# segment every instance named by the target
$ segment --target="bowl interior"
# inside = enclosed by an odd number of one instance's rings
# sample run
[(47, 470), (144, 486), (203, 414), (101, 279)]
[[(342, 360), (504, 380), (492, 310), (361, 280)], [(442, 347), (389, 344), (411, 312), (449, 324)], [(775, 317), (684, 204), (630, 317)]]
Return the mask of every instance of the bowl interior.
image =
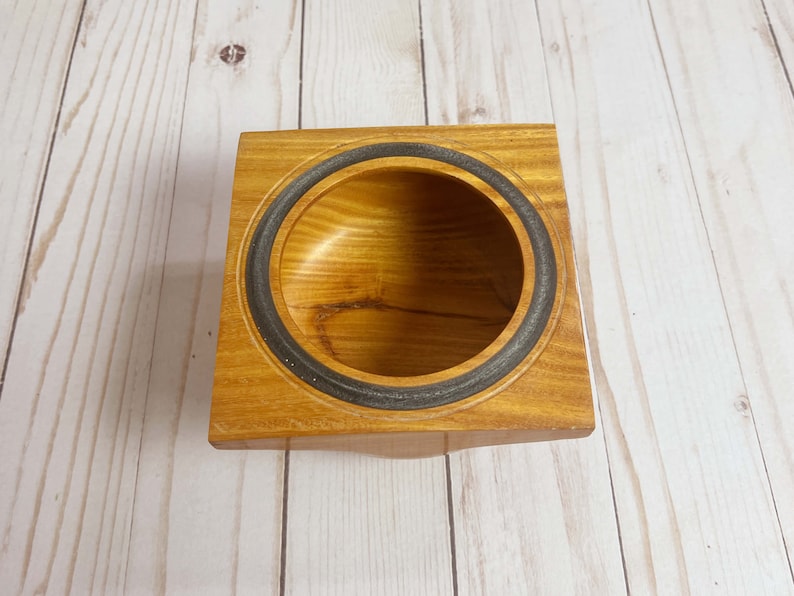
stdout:
[(286, 237), (280, 263), (280, 287), (290, 316), (313, 347), (340, 363), (367, 373), (404, 377), (434, 373), (457, 366), (482, 351), (498, 337), (514, 314), (524, 283), (525, 274), (519, 241), (506, 218), (488, 197), (456, 178), (431, 172), (393, 168), (368, 171), (342, 181), (303, 210)]

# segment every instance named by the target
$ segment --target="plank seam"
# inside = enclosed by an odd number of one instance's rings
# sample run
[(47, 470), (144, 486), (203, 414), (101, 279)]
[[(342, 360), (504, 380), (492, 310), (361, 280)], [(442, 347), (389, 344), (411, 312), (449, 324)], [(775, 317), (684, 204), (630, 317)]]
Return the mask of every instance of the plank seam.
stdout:
[[(165, 264), (169, 244), (178, 176), (182, 145), (182, 137), (184, 130), (185, 109), (189, 88), (190, 76), (193, 66), (192, 54), (193, 50), (193, 45), (196, 41), (196, 30), (198, 15), (198, 6), (199, 0), (195, 0), (193, 7), (193, 19), (191, 37), (191, 43), (189, 49), (189, 65), (184, 87), (181, 117), (173, 183), (171, 194), (171, 203), (168, 215), (165, 240), (165, 252), (163, 256), (163, 266), (160, 277), (157, 314), (155, 318), (151, 342), (151, 353), (154, 354), (154, 348), (157, 338), (157, 330), (160, 324), (161, 305), (165, 275)], [(149, 366), (146, 393), (142, 409), (141, 431), (139, 436), (137, 452), (138, 456), (135, 465), (135, 474), (133, 482), (133, 493), (127, 530), (128, 545), (132, 542), (133, 530), (137, 500), (137, 484), (140, 473), (141, 453), (146, 415), (151, 382), (151, 366)], [(131, 550), (128, 548), (123, 571), (121, 575), (121, 584), (126, 589)], [(184, 386), (181, 397), (184, 398)], [(179, 408), (181, 412), (181, 399)]]
[[(289, 441), (284, 453), (281, 523), (281, 532), (279, 562), (279, 595), (284, 596), (286, 592), (287, 543), (288, 527), (288, 518), (290, 459)], [(303, 129), (304, 84), (303, 86), (304, 64), (305, 30), (306, 0), (301, 0), (301, 25), (300, 30), (301, 34), (299, 56), (298, 89), (298, 108), (297, 125), (298, 129)]]
[[(459, 591), (458, 582), (454, 505), (453, 504), (450, 457), (447, 452), (444, 456), (445, 462), (445, 481), (447, 502), (450, 548), (450, 567), (453, 596), (458, 596)], [(429, 115), (424, 34), (422, 11), (422, 0), (417, 0), (419, 35), (420, 65), (422, 85), (424, 125), (429, 125)]]
[[(716, 260), (714, 247), (703, 210), (700, 194), (695, 178), (690, 153), (686, 141), (676, 99), (657, 28), (650, 0), (646, 0), (650, 20), (657, 48), (664, 72), (670, 98), (675, 113), (678, 132), (684, 151), (690, 180), (697, 203), (699, 214), (711, 255), (712, 265), (722, 301), (724, 314), (726, 319), (733, 349), (742, 384), (742, 388), (747, 400), (750, 405), (749, 412), (769, 493), (776, 519), (779, 534), (787, 560), (792, 581), (794, 581), (794, 569), (780, 518), (778, 506), (768, 469), (766, 458), (752, 407), (752, 401), (748, 390), (742, 363), (739, 353), (731, 317), (727, 307), (723, 285)], [(761, 0), (762, 7), (767, 20), (768, 27), (773, 38), (784, 73), (788, 82), (790, 91), (794, 98), (794, 89), (784, 62), (780, 53), (780, 49), (769, 19), (763, 0)]]
[[(609, 451), (606, 436), (602, 431), (601, 435), (604, 446), (605, 455), (607, 460), (607, 465), (613, 509), (615, 516), (615, 520), (623, 572), (624, 583), (626, 590), (626, 595), (631, 593), (629, 585), (627, 564), (624, 549), (623, 537), (622, 535), (620, 517), (617, 513), (618, 509), (612, 472), (612, 468), (609, 462)], [(596, 406), (598, 410), (599, 417), (602, 421), (602, 429), (603, 427), (603, 418), (601, 412), (600, 401), (596, 401)]]
[[(614, 482), (612, 472), (612, 467), (610, 457), (610, 453), (604, 428), (605, 428), (597, 387), (594, 386), (595, 408), (597, 409), (601, 430), (601, 436), (604, 447), (604, 452), (607, 463), (607, 468), (609, 479), (611, 497), (621, 559), (624, 584), (626, 590), (626, 594), (631, 594), (630, 590), (623, 539), (618, 511)], [(549, 84), (548, 67), (546, 53), (546, 48), (540, 14), (537, 0), (534, 0), (533, 4), (535, 9), (538, 31), (543, 58), (544, 70), (548, 87)], [(556, 124), (556, 119), (554, 113), (554, 104), (552, 100), (550, 87), (549, 85), (548, 92), (552, 121)], [(587, 330), (585, 325), (585, 334), (588, 335)], [(588, 346), (588, 356), (590, 356), (590, 351)], [(593, 366), (590, 362), (589, 366)]]
[(280, 564), (279, 573), (279, 595), (284, 596), (286, 588), (286, 567), (288, 516), (289, 478), (290, 450), (285, 450), (284, 456), (283, 475), (282, 507), (281, 518)]
[(794, 99), (794, 87), (787, 66), (783, 57), (777, 36), (768, 13), (765, 0), (760, 0), (760, 3), (763, 10), (767, 25), (769, 31), (773, 41), (776, 53), (788, 85), (789, 91)]
[(538, 4), (537, 0), (533, 0), (533, 5), (535, 10), (535, 14), (537, 26), (539, 41), (543, 58), (544, 75), (547, 88), (547, 92), (548, 106), (551, 113), (551, 117), (552, 123), (556, 125), (556, 119), (554, 115), (554, 107), (553, 105), (549, 75), (549, 71), (546, 56), (546, 49)]
[(301, 0), (301, 38), (299, 55), (298, 106), (298, 112), (297, 125), (298, 129), (302, 129), (303, 95), (304, 56), (305, 24), (305, 16), (306, 0)]
[(445, 454), (445, 475), (449, 525), (451, 561), (451, 568), (453, 595), (458, 596), (458, 578), (457, 567), (456, 544), (456, 538), (452, 490), (450, 458), (449, 454)]
[(423, 99), (424, 121), (425, 125), (429, 125), (429, 119), (428, 96), (427, 89), (426, 68), (424, 38), (424, 33), (422, 13), (422, 4), (421, 0), (417, 0), (418, 10), (419, 36), (420, 64), (422, 84)]
[(25, 286), (28, 281), (28, 275), (30, 259), (33, 249), (33, 244), (36, 234), (42, 201), (50, 166), (56, 138), (60, 123), (65, 95), (71, 71), (73, 60), (83, 21), (87, 0), (83, 0), (72, 43), (69, 58), (61, 87), (59, 104), (51, 134), (44, 168), (40, 179), (32, 222), (29, 231), (23, 266), (23, 272), (17, 289), (13, 319), (9, 333), (2, 365), (0, 372), (0, 398), (1, 400), (12, 347), (20, 311), (20, 305)]
[[(753, 416), (753, 422), (756, 439), (759, 445), (764, 472), (767, 478), (773, 507), (780, 534), (792, 581), (794, 584), (794, 566), (792, 566), (792, 556), (787, 543), (785, 534), (783, 530), (778, 507), (772, 487), (768, 468), (765, 455), (761, 446), (760, 436)], [(752, 417), (752, 406), (750, 412)]]

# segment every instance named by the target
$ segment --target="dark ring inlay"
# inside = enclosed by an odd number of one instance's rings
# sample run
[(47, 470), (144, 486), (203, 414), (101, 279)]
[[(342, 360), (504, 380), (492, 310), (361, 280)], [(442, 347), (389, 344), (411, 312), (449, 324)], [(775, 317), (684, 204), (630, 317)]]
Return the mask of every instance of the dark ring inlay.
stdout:
[[(268, 207), (252, 236), (246, 266), (246, 289), (249, 308), (256, 327), (271, 351), (294, 375), (323, 393), (356, 405), (389, 410), (415, 410), (439, 406), (462, 400), (488, 388), (503, 378), (522, 362), (536, 344), (548, 322), (553, 307), (557, 278), (557, 272), (551, 238), (538, 212), (520, 190), (503, 175), (478, 159), (451, 149), (424, 143), (389, 142), (363, 146), (340, 153), (312, 167), (290, 182)], [(314, 358), (299, 345), (285, 327), (275, 307), (269, 280), (270, 257), (276, 235), (288, 213), (306, 192), (326, 177), (346, 167), (369, 160), (390, 157), (418, 157), (444, 162), (469, 172), (493, 188), (510, 206), (525, 226), (534, 253), (535, 281), (530, 305), (527, 313), (514, 334), (496, 354), (475, 368), (456, 377), (433, 383), (410, 387), (400, 387), (369, 383), (342, 374), (329, 368)]]

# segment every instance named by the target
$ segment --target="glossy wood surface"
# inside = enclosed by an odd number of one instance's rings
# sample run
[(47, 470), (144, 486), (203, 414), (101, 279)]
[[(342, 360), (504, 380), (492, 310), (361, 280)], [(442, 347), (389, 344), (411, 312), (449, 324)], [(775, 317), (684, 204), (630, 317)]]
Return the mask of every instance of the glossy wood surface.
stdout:
[[(241, 138), (236, 169), (210, 425), (210, 441), (218, 447), (283, 447), (282, 439), (293, 439), (291, 449), (312, 449), (311, 436), (323, 437), (317, 444), (329, 449), (336, 434), (340, 449), (356, 448), (353, 435), (363, 436), (360, 450), (398, 457), (412, 455), (411, 438), (374, 443), (362, 435), (403, 432), (440, 433), (435, 455), (459, 446), (509, 442), (508, 435), (515, 442), (581, 437), (593, 430), (593, 409), (571, 250), (569, 225), (553, 125), (516, 126), (406, 127), (246, 133)], [(535, 346), (506, 375), (458, 401), (430, 408), (386, 410), (348, 403), (318, 389), (292, 372), (294, 364), (276, 355), (258, 330), (249, 306), (246, 271), (254, 230), (291, 181), (331, 156), (381, 141), (431, 142), (476, 156), (500, 170), (534, 205), (551, 236), (557, 272), (552, 311)], [(373, 188), (367, 179), (382, 176), (383, 164), (378, 160), (364, 163), (304, 195), (288, 213), (275, 236), (270, 263), (270, 285), (280, 317), (291, 337), (324, 365), (346, 377), (380, 385), (412, 387), (453, 379), (496, 357), (528, 312), (535, 288), (530, 235), (506, 200), (476, 176), (433, 161), (438, 173), (412, 180), (412, 195), (405, 195), (402, 185), (376, 186), (379, 194), (362, 214), (355, 190)], [(403, 348), (384, 309), (356, 307), (356, 300), (377, 301), (378, 287), (388, 292), (389, 304), (423, 318), (427, 334), (435, 333), (426, 320), (452, 319), (445, 332), (481, 334), (475, 348), (455, 338), (458, 348), (441, 347), (450, 337), (423, 338), (418, 359)], [(351, 322), (333, 328), (335, 335), (316, 334), (316, 310), (318, 295)], [(438, 306), (428, 308), (427, 295), (407, 296), (400, 286), (428, 291), (442, 280), (452, 289), (433, 296)], [(355, 341), (363, 332), (360, 317), (383, 348), (371, 356)], [(318, 235), (323, 259), (310, 277), (301, 274), (301, 267), (311, 266), (312, 233)], [(338, 229), (348, 230), (342, 241), (358, 243), (357, 252), (333, 252), (339, 247), (328, 241)], [(340, 338), (358, 349), (342, 354), (359, 360), (342, 361), (331, 348)], [(454, 171), (453, 189), (467, 189), (463, 194), (438, 193), (438, 179), (447, 190)], [(478, 440), (455, 439), (451, 434), (493, 430), (473, 434)], [(500, 237), (486, 248), (482, 234)], [(459, 319), (476, 324), (459, 327)], [(374, 235), (387, 241), (373, 244)]]
[[(424, 170), (371, 170), (352, 179), (345, 179), (306, 209), (290, 230), (281, 256), (280, 283), (291, 318), (309, 341), (332, 358), (354, 369), (386, 376), (414, 376), (442, 371), (470, 359), (491, 344), (507, 325), (515, 311), (525, 280), (522, 250), (511, 227), (489, 199), (461, 181), (433, 172), (427, 164)], [(527, 292), (532, 292), (532, 271), (527, 271)]]

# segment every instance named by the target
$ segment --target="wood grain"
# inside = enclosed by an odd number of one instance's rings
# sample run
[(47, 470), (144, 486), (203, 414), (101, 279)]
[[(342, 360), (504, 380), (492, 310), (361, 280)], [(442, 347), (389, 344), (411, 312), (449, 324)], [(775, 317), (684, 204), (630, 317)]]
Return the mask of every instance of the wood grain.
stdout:
[(302, 80), (301, 117), (302, 128), (312, 128), (417, 125), (424, 123), (418, 8), (396, 0), (385, 0), (374, 6), (360, 0), (306, 0)]
[[(690, 169), (665, 70), (648, 7), (566, 3), (539, 7), (554, 111), (560, 126), (561, 147), (571, 206), (580, 205), (573, 231), (582, 269), (583, 292), (630, 591), (644, 593), (670, 590), (679, 593), (721, 590), (748, 593), (788, 593), (792, 587), (775, 511), (720, 288), (692, 176), (706, 174), (706, 170)], [(713, 126), (727, 95), (703, 111)], [(713, 33), (689, 33), (681, 22), (681, 39), (705, 39)], [(720, 48), (727, 60), (737, 45), (726, 37)], [(703, 48), (693, 46), (686, 56), (699, 54)], [(725, 68), (744, 68), (731, 59)]]
[(532, 281), (534, 271), (524, 272), (522, 250), (526, 250), (531, 264), (531, 247), (520, 245), (508, 221), (488, 198), (460, 180), (427, 170), (372, 170), (345, 179), (308, 207), (293, 224), (281, 250), (280, 287), (290, 316), (312, 346), (346, 367), (379, 375), (405, 377), (436, 373), (460, 364), (484, 350), (507, 327), (517, 307), (525, 279)]
[[(482, 449), (450, 454), (449, 462), (459, 590), (461, 594), (564, 593), (602, 593), (617, 594), (625, 590), (606, 455), (599, 428), (592, 437), (576, 441)], [(526, 2), (490, 3), (470, 1), (423, 3), (423, 15), (428, 107), (430, 123), (513, 122), (552, 121), (542, 50), (534, 7)]]
[[(428, 432), (426, 446), (437, 445), (436, 454), (494, 439), (498, 443), (582, 437), (594, 428), (592, 399), (577, 296), (568, 219), (553, 125), (398, 127), (245, 133), (241, 139), (235, 175), (209, 435), (213, 445), (282, 448), (286, 437), (292, 449), (311, 448), (314, 437), (327, 449), (338, 434), (340, 448), (350, 448), (354, 434), (395, 433), (393, 457), (415, 452), (413, 435), (400, 442), (399, 433)], [(452, 395), (457, 401), (426, 404), (413, 401), (408, 408), (391, 409), (350, 396), (336, 395), (317, 385), (295, 358), (276, 351), (277, 343), (258, 332), (252, 309), (258, 286), (244, 274), (255, 247), (265, 242), (253, 232), (260, 221), (273, 223), (269, 211), (282, 196), (277, 188), (292, 184), (318, 160), (346, 153), (353, 146), (372, 147), (373, 140), (432, 143), (483, 161), (524, 190), (520, 200), (533, 203), (546, 229), (553, 230), (549, 247), (558, 273), (549, 286), (550, 313), (533, 348), (504, 374), (470, 395)], [(346, 378), (382, 386), (406, 388), (392, 402), (424, 399), (405, 395), (410, 388), (463, 378), (495, 358), (504, 358), (502, 351), (530, 314), (538, 288), (534, 286), (534, 255), (528, 230), (508, 201), (473, 173), (436, 161), (405, 156), (364, 162), (321, 181), (301, 197), (278, 227), (267, 272), (277, 315), (290, 336), (318, 362)], [(417, 172), (420, 165), (436, 179), (442, 174), (469, 192), (462, 198), (435, 197), (436, 185), (408, 188), (417, 195), (407, 199), (402, 186), (377, 187), (377, 196), (346, 195), (349, 183), (384, 172)], [(395, 335), (388, 308), (419, 314), (421, 328), (409, 328), (430, 350)], [(502, 328), (474, 355), (459, 336), (480, 330), (483, 315), (496, 318)], [(322, 318), (323, 336), (313, 332), (317, 315), (310, 315), (317, 302), (333, 305), (341, 324)], [(382, 218), (382, 210), (397, 199), (400, 207), (392, 217)], [(453, 291), (431, 297), (430, 290), (440, 281)], [(510, 240), (509, 244), (479, 236), (483, 231)], [(436, 350), (456, 360), (444, 368)], [(376, 442), (362, 435), (362, 450), (367, 452)], [(446, 329), (438, 330), (437, 319), (453, 321)], [(399, 293), (405, 285), (413, 285), (409, 296)], [(508, 287), (500, 278), (514, 274)], [(409, 351), (416, 350), (425, 360), (418, 361)], [(423, 250), (430, 258), (416, 260)], [(474, 330), (461, 326), (467, 320)]]
[[(631, 592), (792, 594), (792, 444), (785, 425), (791, 418), (792, 258), (792, 7), (786, 0), (619, 3), (539, 2), (545, 67), (533, 3), (519, 1), (307, 2), (307, 20), (302, 28), (301, 2), (158, 0), (142, 3), (31, 0), (1, 3), (0, 17), (3, 156), (0, 166), (0, 347), (11, 342), (0, 405), (0, 593), (468, 593), (623, 593), (622, 549)], [(444, 459), (397, 462), (334, 453), (290, 454), (288, 509), (282, 510), (285, 460), (278, 455), (217, 453), (204, 443), (231, 172), (239, 131), (298, 127), (302, 69), (304, 126), (423, 124), (422, 53), (431, 123), (557, 121), (572, 219), (603, 425), (590, 440), (475, 450)], [(610, 483), (614, 484), (621, 532), (617, 533)], [(553, 93), (553, 118), (543, 70), (547, 66)]]
[[(285, 592), (291, 594), (424, 594), (451, 594), (453, 583), (443, 458), (420, 461), (382, 461), (355, 455), (294, 452), (290, 456)], [(423, 107), (418, 5), (390, 0), (374, 4), (363, 0), (330, 1), (306, 0), (303, 74), (302, 127), (361, 126), (423, 124)], [(327, 526), (325, 533), (310, 531), (303, 522), (312, 511), (324, 510)], [(384, 545), (366, 549), (357, 545)]]
[(0, 88), (3, 97), (0, 118), (0, 160), (5, 174), (0, 178), (0, 306), (0, 381), (4, 374), (7, 350), (12, 332), (28, 249), (55, 128), (59, 115), (62, 94), (72, 50), (74, 46), (83, 2), (78, 0), (56, 3), (43, 0), (5, 4), (0, 11), (0, 57), (3, 65), (0, 69)]
[(15, 336), (24, 339), (12, 345), (0, 408), (0, 432), (4, 439), (3, 464), (0, 468), (0, 584), (5, 593), (42, 593), (47, 591), (118, 592), (123, 586), (143, 408), (178, 145), (193, 15), (191, 2), (139, 4), (89, 1), (86, 5), (63, 102), (63, 113), (42, 194), (41, 205)]
[[(789, 74), (792, 61), (792, 4), (767, 2), (777, 27), (770, 31), (764, 4), (737, 0), (717, 11), (707, 3), (680, 8), (667, 2), (650, 2), (688, 157), (732, 331), (731, 341), (740, 362), (743, 383), (736, 402), (747, 419), (755, 425), (788, 553), (790, 567), (794, 561), (794, 440), (785, 422), (794, 419), (794, 402), (791, 398), (794, 376), (794, 246), (791, 236), (794, 225), (794, 169), (794, 95)], [(701, 37), (708, 42), (694, 46), (693, 38)]]
[(289, 506), (285, 594), (445, 594), (451, 592), (451, 583), (445, 485), (439, 473), (439, 458), (404, 462), (352, 454), (292, 452), (290, 456)]
[(217, 452), (207, 444), (206, 435), (233, 167), (237, 141), (240, 130), (294, 127), (297, 121), (301, 13), (299, 1), (261, 7), (254, 2), (207, 1), (199, 3), (171, 219), (143, 431), (125, 591), (133, 593), (249, 593), (260, 591), (276, 594), (279, 584), (283, 472), (283, 454)]
[[(768, 51), (774, 50), (778, 57), (782, 73), (778, 72), (773, 78), (776, 85), (780, 84), (780, 73), (788, 84), (790, 92), (794, 94), (794, 86), (792, 82), (792, 70), (794, 70), (794, 5), (784, 0), (763, 0), (760, 7), (763, 12), (768, 29), (768, 31), (764, 33), (763, 21), (758, 25), (755, 25), (760, 19), (756, 16), (750, 28), (752, 32), (756, 33)], [(746, 41), (755, 41), (754, 36), (750, 35)], [(768, 62), (768, 66), (775, 70), (773, 62)], [(756, 15), (758, 15), (758, 8), (754, 6)]]

